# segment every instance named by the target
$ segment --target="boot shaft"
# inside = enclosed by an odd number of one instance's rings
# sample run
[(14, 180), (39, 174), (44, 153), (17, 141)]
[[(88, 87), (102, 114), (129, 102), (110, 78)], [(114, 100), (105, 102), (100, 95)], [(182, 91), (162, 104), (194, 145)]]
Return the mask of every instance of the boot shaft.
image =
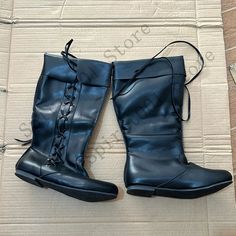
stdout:
[(83, 155), (89, 138), (96, 123), (110, 83), (111, 65), (107, 63), (92, 60), (80, 59), (72, 59), (76, 70), (72, 70), (69, 63), (61, 57), (48, 54), (45, 53), (43, 69), (37, 85), (34, 101), (32, 119), (33, 138), (32, 143), (32, 147), (48, 156), (58, 156), (70, 166), (77, 168), (82, 168), (83, 162)]
[[(135, 72), (147, 62), (147, 60), (130, 61), (122, 62), (114, 62), (113, 96), (117, 95), (124, 84), (133, 79), (128, 87), (125, 88), (119, 96), (114, 99), (114, 105), (120, 127), (123, 133), (129, 153), (140, 155), (150, 153), (161, 158), (166, 158), (175, 156), (185, 161), (182, 143), (182, 128), (180, 119), (176, 112), (181, 115), (182, 113), (184, 86), (186, 76), (183, 57), (172, 57), (168, 58), (173, 67), (173, 71), (168, 62), (165, 58), (161, 59), (156, 59), (141, 73), (134, 79), (133, 76)], [(168, 148), (166, 145), (168, 142)]]

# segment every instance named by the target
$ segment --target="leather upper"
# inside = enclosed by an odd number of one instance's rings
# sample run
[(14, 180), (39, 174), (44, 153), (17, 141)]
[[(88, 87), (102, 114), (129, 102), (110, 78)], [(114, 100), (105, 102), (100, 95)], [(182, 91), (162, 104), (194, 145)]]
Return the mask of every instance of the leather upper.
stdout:
[(48, 157), (36, 150), (29, 148), (18, 162), (16, 168), (26, 172), (32, 174), (45, 180), (60, 185), (73, 188), (85, 189), (87, 190), (104, 192), (117, 193), (117, 187), (113, 184), (108, 182), (91, 179), (87, 176), (81, 175), (81, 172), (72, 170), (61, 163), (55, 166), (53, 165), (48, 165), (46, 161)]
[(88, 142), (98, 118), (107, 92), (110, 84), (111, 71), (112, 67), (110, 64), (93, 60), (81, 59), (72, 59), (76, 64), (76, 71), (72, 70), (68, 62), (59, 56), (45, 54), (43, 69), (37, 85), (33, 107), (32, 122), (33, 138), (31, 147), (25, 152), (16, 165), (16, 169), (23, 171), (41, 179), (62, 186), (89, 190), (93, 191), (117, 194), (118, 190), (114, 184), (89, 178), (88, 174), (84, 168), (84, 153)]
[[(182, 124), (180, 118), (177, 114), (182, 115), (183, 99), (186, 72), (185, 72), (183, 56), (178, 57), (169, 57), (168, 60), (164, 59), (156, 59), (144, 70), (136, 77), (133, 76), (137, 70), (147, 63), (147, 60), (121, 61), (114, 62), (113, 96), (117, 96), (113, 101), (117, 119), (123, 135), (127, 150), (127, 157), (125, 166), (124, 177), (126, 187), (137, 184), (158, 187), (181, 189), (197, 188), (216, 184), (218, 182), (226, 181), (232, 178), (229, 172), (220, 170), (209, 170), (187, 162), (184, 152), (182, 134)], [(132, 83), (125, 87), (123, 85), (132, 80)], [(121, 88), (125, 88), (121, 92)]]
[[(92, 60), (80, 59), (76, 60), (77, 66), (77, 73), (71, 69), (66, 61), (61, 57), (49, 54), (45, 54), (44, 59), (44, 66), (36, 90), (32, 120), (33, 138), (32, 147), (46, 155), (51, 155), (60, 139), (59, 135), (63, 133), (64, 139), (62, 142), (65, 147), (62, 151), (62, 159), (69, 167), (73, 167), (82, 171), (83, 167), (83, 156), (89, 138), (96, 123), (110, 83), (111, 68), (110, 64)], [(74, 82), (77, 77), (79, 82)]]

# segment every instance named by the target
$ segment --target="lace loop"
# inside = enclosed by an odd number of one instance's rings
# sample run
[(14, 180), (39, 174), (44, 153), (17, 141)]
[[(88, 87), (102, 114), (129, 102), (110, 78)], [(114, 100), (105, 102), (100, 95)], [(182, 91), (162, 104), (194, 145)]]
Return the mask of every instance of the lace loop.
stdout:
[[(66, 84), (64, 92), (64, 100), (61, 105), (60, 111), (58, 116), (57, 125), (57, 132), (56, 136), (54, 140), (53, 150), (50, 156), (47, 160), (47, 164), (50, 165), (54, 165), (54, 166), (62, 162), (63, 162), (63, 152), (66, 146), (65, 147), (64, 141), (66, 138), (65, 133), (67, 129), (68, 125), (67, 124), (69, 121), (69, 116), (75, 106), (74, 104), (73, 104), (76, 97), (75, 94), (77, 89), (76, 86), (78, 82), (78, 81), (77, 74), (73, 83)], [(69, 53), (69, 49), (73, 41), (73, 39), (71, 39), (65, 46), (65, 51), (60, 52), (62, 53), (63, 58), (68, 64), (71, 69), (76, 72), (76, 68), (77, 66), (76, 62), (72, 59), (70, 58), (76, 58), (75, 56)]]
[(77, 63), (72, 59), (78, 59), (77, 57), (70, 53), (69, 54), (69, 50), (73, 41), (73, 39), (71, 39), (71, 40), (67, 42), (65, 46), (65, 50), (60, 52), (62, 53), (61, 54), (66, 62), (67, 62), (69, 67), (75, 72), (77, 72), (76, 67), (77, 67)]
[(16, 141), (22, 143), (21, 146), (25, 146), (31, 144), (32, 143), (32, 139), (27, 140), (23, 140), (15, 138)]
[(122, 92), (125, 88), (129, 87), (136, 79), (137, 81), (137, 76), (141, 74), (145, 69), (153, 63), (155, 58), (162, 53), (165, 49), (171, 45), (178, 43), (184, 43), (188, 45), (194, 49), (199, 57), (201, 62), (201, 66), (199, 70), (191, 79), (186, 82), (185, 81), (184, 87), (187, 92), (188, 100), (188, 114), (186, 119), (183, 118), (179, 113), (176, 107), (174, 100), (173, 88), (174, 86), (174, 71), (173, 66), (171, 62), (167, 57), (161, 57), (156, 59), (164, 59), (167, 61), (171, 68), (172, 83), (171, 88), (171, 95), (172, 105), (175, 112), (178, 117), (181, 121), (187, 121), (190, 119), (191, 113), (191, 100), (190, 93), (187, 87), (188, 83), (189, 84), (197, 78), (203, 69), (204, 67), (204, 59), (199, 50), (192, 44), (190, 42), (184, 41), (178, 40), (180, 41), (174, 41), (168, 44), (150, 59), (143, 65), (140, 69), (136, 70), (134, 76), (125, 83), (120, 89), (112, 98), (113, 100), (117, 98)]

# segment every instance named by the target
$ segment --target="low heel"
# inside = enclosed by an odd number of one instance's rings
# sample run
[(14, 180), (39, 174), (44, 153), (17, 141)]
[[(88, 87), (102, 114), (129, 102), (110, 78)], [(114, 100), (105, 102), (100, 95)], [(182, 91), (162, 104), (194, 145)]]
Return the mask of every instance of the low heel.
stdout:
[(155, 195), (155, 188), (150, 186), (140, 185), (132, 185), (127, 188), (127, 193), (133, 195), (146, 197), (150, 197), (154, 195)]
[(21, 179), (29, 183), (39, 187), (44, 187), (37, 179), (37, 177), (27, 172), (19, 170), (16, 170), (15, 175)]

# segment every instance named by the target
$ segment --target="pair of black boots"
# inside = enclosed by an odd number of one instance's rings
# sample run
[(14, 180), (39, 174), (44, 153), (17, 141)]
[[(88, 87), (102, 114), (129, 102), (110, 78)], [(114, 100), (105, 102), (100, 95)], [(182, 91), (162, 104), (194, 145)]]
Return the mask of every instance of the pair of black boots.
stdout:
[[(150, 196), (154, 195), (181, 198), (197, 198), (217, 191), (232, 183), (232, 177), (230, 173), (224, 170), (214, 170), (203, 168), (187, 161), (184, 153), (182, 137), (182, 117), (183, 95), (187, 85), (197, 77), (203, 68), (204, 61), (198, 49), (188, 42), (182, 41), (177, 41), (170, 43), (187, 43), (198, 53), (202, 63), (202, 68), (188, 83), (184, 82), (186, 77), (183, 56), (156, 58), (159, 53), (151, 59), (115, 62), (111, 64), (93, 60), (79, 59), (68, 52), (73, 40), (69, 40), (61, 57), (45, 53), (43, 70), (37, 85), (34, 101), (32, 119), (33, 138), (31, 146), (23, 155), (16, 164), (16, 176), (32, 184), (42, 187), (50, 188), (84, 201), (102, 201), (117, 198), (118, 188), (114, 184), (89, 178), (84, 166), (84, 153), (90, 137), (99, 115), (110, 85), (110, 78), (113, 77), (112, 90), (114, 107), (121, 130), (126, 144), (127, 154), (124, 176), (127, 193), (139, 196)], [(190, 96), (189, 99), (189, 112), (187, 121), (190, 117)]]

